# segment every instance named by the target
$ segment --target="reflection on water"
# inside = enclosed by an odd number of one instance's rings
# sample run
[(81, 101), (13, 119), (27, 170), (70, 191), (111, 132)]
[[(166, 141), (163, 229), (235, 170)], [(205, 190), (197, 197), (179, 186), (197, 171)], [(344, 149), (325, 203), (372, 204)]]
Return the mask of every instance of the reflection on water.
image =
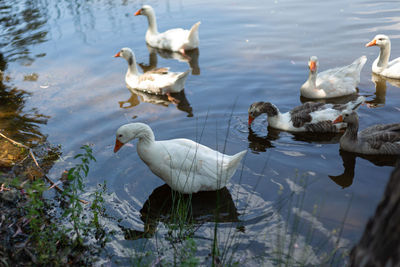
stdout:
[[(30, 51), (33, 46), (41, 43), (47, 41), (48, 36), (48, 32), (45, 26), (48, 19), (47, 8), (40, 1), (36, 1), (24, 0), (26, 1), (21, 1), (17, 4), (11, 1), (0, 1), (0, 46), (3, 52), (6, 56), (7, 61), (21, 60), (25, 64), (30, 64), (34, 59), (31, 54)], [(37, 57), (44, 55), (42, 54), (38, 54)]]
[(141, 63), (138, 64), (144, 72), (157, 68), (158, 61), (157, 54), (166, 59), (175, 59), (179, 61), (188, 63), (192, 71), (192, 75), (200, 75), (200, 70), (198, 61), (199, 55), (199, 49), (197, 48), (192, 50), (186, 51), (185, 50), (186, 56), (185, 56), (180, 53), (156, 48), (154, 48), (146, 44), (149, 52), (149, 64)]
[(398, 157), (391, 155), (366, 155), (349, 152), (341, 150), (339, 152), (342, 159), (343, 163), (344, 170), (342, 174), (336, 176), (330, 175), (329, 176), (334, 182), (343, 188), (348, 187), (352, 185), (355, 174), (356, 158), (359, 157), (367, 160), (377, 166), (394, 166)]
[(269, 127), (268, 134), (267, 136), (260, 136), (255, 133), (252, 129), (251, 127), (248, 128), (249, 132), (248, 135), (249, 147), (252, 151), (253, 152), (266, 152), (268, 148), (270, 148), (274, 147), (271, 141), (275, 140), (279, 138), (279, 131)]
[[(144, 204), (140, 211), (141, 217), (140, 217), (144, 224), (144, 231), (133, 230), (120, 226), (124, 233), (126, 239), (135, 239), (152, 237), (156, 231), (158, 222), (161, 221), (168, 223), (176, 223), (180, 220), (197, 224), (201, 224), (205, 222), (239, 222), (238, 213), (229, 190), (225, 187), (217, 191), (200, 192), (190, 195), (184, 195), (174, 191), (166, 184), (155, 189)], [(182, 212), (182, 207), (188, 214)]]
[[(0, 129), (11, 138), (27, 144), (36, 144), (41, 141), (45, 141), (45, 137), (40, 130), (40, 124), (46, 124), (49, 117), (39, 113), (37, 109), (25, 111), (26, 98), (30, 95), (25, 91), (11, 86), (2, 81), (6, 79), (4, 72), (4, 69), (1, 69), (0, 78)], [(6, 64), (1, 53), (0, 56), (0, 67), (5, 68)]]
[[(265, 152), (269, 148), (275, 147), (271, 141), (278, 140), (282, 131), (276, 129), (268, 126), (268, 136), (261, 136), (254, 132), (250, 126), (249, 129), (248, 138), (249, 144), (249, 148), (254, 152)], [(320, 134), (316, 133), (300, 132), (299, 133), (295, 132), (291, 132), (292, 139), (296, 141), (312, 142), (321, 143), (338, 143), (342, 134), (343, 133), (328, 133)]]
[(300, 97), (300, 102), (304, 104), (305, 103), (310, 101), (322, 103), (340, 104), (344, 104), (349, 102), (352, 101), (356, 100), (359, 96), (358, 94), (353, 94), (349, 95), (326, 99), (311, 99), (301, 96)]
[(399, 87), (400, 87), (400, 80), (392, 79), (388, 78), (372, 73), (372, 75), (371, 79), (374, 83), (375, 84), (376, 92), (374, 93), (375, 97), (371, 100), (369, 101), (365, 101), (368, 105), (368, 106), (372, 108), (381, 107), (385, 105), (386, 99), (386, 94), (387, 86), (386, 82), (387, 82), (394, 86)]
[(149, 94), (135, 89), (129, 88), (131, 95), (129, 99), (124, 101), (119, 101), (120, 108), (127, 109), (132, 108), (140, 104), (140, 102), (149, 103), (155, 104), (167, 107), (171, 104), (176, 105), (177, 109), (188, 113), (187, 117), (193, 117), (192, 108), (185, 95), (184, 89), (178, 93), (170, 93), (171, 97), (177, 102), (177, 104), (170, 101), (166, 95), (159, 95)]
[(366, 101), (364, 102), (368, 104), (368, 107), (374, 108), (377, 107), (381, 107), (385, 105), (386, 99), (386, 87), (387, 89), (386, 83), (386, 79), (383, 77), (379, 75), (372, 73), (372, 78), (370, 79), (374, 82), (376, 90), (375, 95), (375, 96), (372, 100)]

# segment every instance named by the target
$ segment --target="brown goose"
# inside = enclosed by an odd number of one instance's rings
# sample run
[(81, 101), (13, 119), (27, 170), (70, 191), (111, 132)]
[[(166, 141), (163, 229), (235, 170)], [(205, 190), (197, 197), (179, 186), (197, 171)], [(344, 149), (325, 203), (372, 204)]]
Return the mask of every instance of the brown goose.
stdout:
[(347, 128), (340, 140), (340, 145), (341, 149), (351, 152), (372, 155), (395, 155), (400, 154), (400, 123), (386, 124), (380, 124), (371, 126), (359, 132), (358, 131), (359, 125), (358, 114), (354, 111), (346, 111), (333, 122), (338, 123), (347, 122)]

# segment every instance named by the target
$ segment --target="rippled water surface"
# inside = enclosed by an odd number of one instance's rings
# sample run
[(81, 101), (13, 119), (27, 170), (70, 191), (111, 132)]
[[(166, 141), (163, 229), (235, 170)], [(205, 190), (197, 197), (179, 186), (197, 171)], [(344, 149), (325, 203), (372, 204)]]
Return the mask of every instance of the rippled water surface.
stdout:
[[(56, 181), (63, 170), (71, 165), (82, 144), (92, 144), (97, 162), (91, 165), (88, 186), (92, 190), (105, 180), (108, 188), (107, 206), (114, 219), (107, 224), (118, 232), (108, 248), (119, 261), (129, 262), (142, 241), (125, 240), (120, 226), (141, 231), (146, 226), (139, 212), (152, 194), (157, 199), (166, 197), (153, 190), (164, 185), (138, 157), (133, 143), (114, 154), (115, 130), (126, 122), (145, 122), (151, 126), (157, 139), (188, 138), (230, 154), (246, 149), (248, 153), (242, 166), (232, 179), (224, 195), (229, 207), (238, 209), (221, 220), (220, 243), (238, 247), (235, 254), (238, 260), (246, 259), (249, 264), (260, 261), (268, 265), (276, 248), (278, 237), (293, 234), (291, 216), (298, 214), (303, 224), (315, 226), (315, 241), (307, 242), (307, 227), (296, 231), (300, 237), (296, 244), (286, 244), (302, 251), (310, 244), (309, 264), (318, 264), (323, 252), (330, 252), (337, 244), (349, 248), (357, 241), (380, 199), (392, 168), (388, 162), (360, 158), (348, 153), (339, 152), (338, 137), (298, 136), (268, 129), (264, 115), (255, 121), (251, 132), (247, 127), (247, 108), (254, 101), (271, 101), (284, 112), (301, 103), (299, 88), (308, 76), (307, 62), (310, 55), (318, 56), (321, 70), (348, 64), (364, 54), (368, 60), (361, 74), (359, 94), (364, 95), (374, 108), (360, 107), (360, 128), (379, 123), (400, 121), (400, 89), (395, 81), (387, 81), (371, 75), (371, 66), (379, 51), (377, 47), (364, 47), (378, 32), (391, 36), (393, 57), (400, 56), (400, 9), (396, 1), (341, 0), (337, 1), (254, 1), (148, 1), (156, 9), (159, 31), (175, 27), (188, 27), (200, 20), (200, 47), (189, 62), (181, 61), (147, 47), (144, 40), (148, 20), (133, 15), (143, 1), (15, 1), (1, 2), (1, 52), (7, 64), (4, 68), (13, 85), (29, 93), (25, 98), (25, 109), (37, 108), (38, 113), (48, 116), (47, 123), (40, 126), (40, 131), (47, 136), (49, 142), (62, 145), (63, 158), (51, 169), (50, 176)], [(123, 81), (127, 65), (123, 59), (111, 57), (123, 47), (132, 47), (139, 63), (182, 71), (193, 68), (178, 106), (163, 98), (131, 93)], [(201, 256), (207, 256), (210, 251), (214, 224), (205, 222), (195, 235)], [(281, 207), (281, 200), (290, 198), (291, 193), (304, 200)], [(155, 251), (160, 250), (156, 237), (150, 237), (149, 244)], [(165, 225), (158, 223), (159, 236), (163, 236)], [(38, 79), (25, 79), (32, 73), (38, 74)], [(321, 250), (319, 240), (327, 244)], [(235, 235), (231, 244), (226, 240)]]

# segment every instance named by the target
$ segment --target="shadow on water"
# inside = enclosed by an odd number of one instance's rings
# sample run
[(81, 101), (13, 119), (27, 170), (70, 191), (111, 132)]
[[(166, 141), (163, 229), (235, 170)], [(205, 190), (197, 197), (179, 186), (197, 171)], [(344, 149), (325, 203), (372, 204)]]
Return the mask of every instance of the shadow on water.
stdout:
[(141, 238), (148, 238), (154, 235), (157, 229), (157, 225), (159, 221), (174, 223), (174, 216), (183, 216), (180, 213), (183, 205), (185, 210), (190, 212), (182, 218), (186, 223), (191, 222), (198, 224), (206, 222), (239, 222), (238, 218), (239, 214), (228, 189), (225, 187), (217, 191), (205, 191), (189, 195), (185, 194), (181, 194), (172, 190), (166, 183), (153, 191), (140, 210), (141, 218), (144, 224), (144, 231), (133, 230), (120, 226), (124, 233), (125, 239), (134, 240)]
[(198, 48), (191, 50), (185, 52), (187, 56), (185, 56), (177, 52), (173, 52), (166, 50), (154, 48), (148, 45), (147, 46), (149, 53), (149, 64), (139, 63), (138, 65), (142, 68), (143, 72), (146, 72), (153, 69), (157, 68), (158, 61), (157, 54), (162, 57), (166, 59), (173, 59), (177, 60), (181, 62), (187, 62), (192, 70), (192, 75), (200, 75), (200, 70), (198, 61), (199, 55), (199, 50)]
[(166, 95), (159, 95), (149, 94), (135, 89), (129, 88), (131, 95), (129, 99), (124, 101), (119, 101), (120, 108), (127, 109), (137, 106), (142, 102), (155, 104), (167, 107), (171, 104), (176, 105), (177, 109), (182, 111), (188, 113), (187, 117), (193, 117), (192, 108), (186, 97), (184, 90), (178, 93), (171, 93), (171, 96), (176, 100), (180, 102), (176, 104), (171, 102)]
[(340, 149), (340, 155), (342, 159), (343, 163), (344, 170), (342, 174), (336, 176), (330, 175), (329, 176), (334, 182), (343, 188), (350, 187), (348, 186), (352, 185), (355, 174), (356, 157), (359, 157), (367, 160), (377, 166), (394, 166), (397, 160), (397, 156), (387, 155), (365, 155), (356, 153), (348, 152)]

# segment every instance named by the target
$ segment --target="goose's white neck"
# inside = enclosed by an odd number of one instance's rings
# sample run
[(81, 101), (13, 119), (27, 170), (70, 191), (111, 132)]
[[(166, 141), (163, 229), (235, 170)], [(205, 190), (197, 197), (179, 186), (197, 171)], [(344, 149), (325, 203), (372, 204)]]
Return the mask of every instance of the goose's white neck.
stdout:
[(132, 75), (137, 76), (139, 75), (136, 64), (136, 59), (134, 54), (130, 54), (126, 60), (128, 61), (128, 70), (126, 74), (126, 76), (130, 76)]
[(308, 82), (310, 86), (312, 89), (316, 89), (316, 85), (317, 73), (316, 71), (310, 71), (309, 73)]
[(388, 64), (390, 55), (391, 48), (391, 44), (389, 41), (385, 46), (381, 46), (380, 49), (380, 53), (377, 59), (377, 67), (382, 68), (386, 68)]
[(138, 146), (140, 145), (147, 144), (151, 144), (155, 142), (155, 138), (154, 134), (152, 130), (148, 125), (144, 124), (139, 124), (141, 125), (136, 126), (134, 130), (133, 131), (133, 136), (131, 140), (135, 138), (137, 138), (139, 139)]
[(151, 35), (158, 34), (158, 32), (156, 18), (154, 10), (152, 10), (148, 12), (147, 16), (146, 16), (148, 20), (148, 24), (149, 26), (147, 32), (148, 33), (153, 34)]

